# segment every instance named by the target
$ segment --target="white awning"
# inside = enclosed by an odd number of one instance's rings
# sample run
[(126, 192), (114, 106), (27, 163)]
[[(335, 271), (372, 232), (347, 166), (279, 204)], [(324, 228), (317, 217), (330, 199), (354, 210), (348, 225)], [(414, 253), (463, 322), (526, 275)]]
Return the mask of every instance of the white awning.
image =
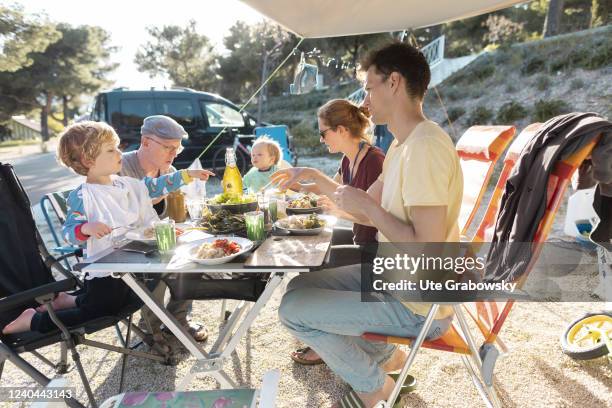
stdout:
[(301, 37), (310, 38), (330, 37), (396, 31), (412, 28), (418, 28), (466, 18), (505, 8), (525, 1), (509, 0), (432, 0), (428, 1), (408, 0), (241, 0), (259, 12)]

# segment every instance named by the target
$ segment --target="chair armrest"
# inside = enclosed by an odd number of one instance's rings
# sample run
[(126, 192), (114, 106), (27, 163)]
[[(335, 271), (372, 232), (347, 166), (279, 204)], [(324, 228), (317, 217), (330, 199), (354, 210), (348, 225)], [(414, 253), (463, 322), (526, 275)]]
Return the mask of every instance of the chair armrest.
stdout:
[(73, 289), (77, 287), (77, 282), (75, 278), (70, 278), (46, 284), (0, 299), (0, 313), (12, 310), (19, 306), (26, 305), (37, 298), (42, 296), (49, 295)]

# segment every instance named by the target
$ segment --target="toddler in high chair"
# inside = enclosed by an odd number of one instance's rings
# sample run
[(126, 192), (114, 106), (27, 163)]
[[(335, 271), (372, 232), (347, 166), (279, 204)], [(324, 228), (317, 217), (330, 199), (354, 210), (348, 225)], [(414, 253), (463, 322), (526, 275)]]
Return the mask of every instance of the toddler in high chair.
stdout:
[(291, 167), (291, 165), (282, 159), (283, 154), (281, 147), (278, 142), (265, 136), (256, 139), (252, 145), (251, 154), (251, 162), (253, 166), (243, 177), (243, 188), (251, 192), (256, 193), (270, 182), (270, 176), (275, 172), (280, 169)]
[[(60, 162), (86, 178), (85, 182), (70, 193), (67, 200), (67, 217), (62, 230), (65, 240), (78, 245), (86, 245), (87, 257), (91, 257), (111, 247), (111, 236), (127, 232), (127, 228), (147, 227), (159, 219), (152, 206), (151, 199), (165, 195), (196, 179), (206, 180), (214, 173), (204, 170), (183, 170), (158, 177), (141, 180), (116, 175), (121, 169), (121, 153), (118, 148), (119, 139), (113, 128), (104, 123), (87, 121), (70, 125), (60, 136), (58, 147), (58, 158)], [(67, 326), (72, 326), (94, 318), (117, 313), (129, 302), (131, 290), (122, 280), (112, 277), (107, 273), (86, 276), (85, 290), (76, 296), (61, 292), (51, 304), (59, 319)], [(27, 309), (16, 319), (2, 329), (4, 334), (28, 331), (48, 332), (56, 329), (44, 305), (36, 309)]]

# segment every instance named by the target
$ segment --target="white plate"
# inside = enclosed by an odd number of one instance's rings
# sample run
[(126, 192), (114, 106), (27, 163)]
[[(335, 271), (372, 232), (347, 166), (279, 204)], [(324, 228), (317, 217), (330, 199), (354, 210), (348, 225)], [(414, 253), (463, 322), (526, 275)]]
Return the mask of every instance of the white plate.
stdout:
[(153, 232), (152, 237), (145, 237), (144, 232), (146, 228), (144, 227), (134, 229), (130, 230), (125, 233), (125, 238), (136, 241), (147, 242), (156, 242), (155, 234), (153, 230)]
[(293, 215), (288, 217), (281, 220), (276, 221), (274, 224), (275, 227), (289, 232), (295, 235), (318, 235), (325, 227), (329, 227), (333, 225), (336, 221), (335, 217), (319, 216), (320, 219), (325, 222), (325, 226), (321, 227), (309, 229), (297, 229), (287, 228), (283, 226), (287, 219), (292, 217), (301, 218), (307, 218), (309, 215)]
[[(253, 245), (253, 242), (245, 238), (239, 237), (229, 237), (219, 236), (217, 237), (212, 237), (196, 241), (177, 247), (176, 252), (182, 254), (191, 261), (204, 265), (217, 265), (229, 262), (238, 256), (252, 249)], [(194, 256), (194, 253), (201, 244), (206, 243), (211, 243), (219, 239), (226, 239), (238, 243), (241, 247), (240, 251), (234, 254), (220, 258), (206, 259), (201, 259)]]

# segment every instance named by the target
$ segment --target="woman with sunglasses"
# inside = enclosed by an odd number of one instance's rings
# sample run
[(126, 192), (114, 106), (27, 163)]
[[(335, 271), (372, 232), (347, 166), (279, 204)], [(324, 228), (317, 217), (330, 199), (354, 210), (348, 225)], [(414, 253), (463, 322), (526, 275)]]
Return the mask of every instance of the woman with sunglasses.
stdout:
[[(337, 172), (332, 179), (316, 168), (297, 167), (281, 170), (272, 175), (271, 179), (277, 181), (296, 180), (291, 189), (308, 191), (321, 196), (320, 202), (327, 212), (342, 218), (343, 214), (331, 200), (332, 195), (339, 185), (347, 185), (367, 191), (371, 184), (375, 182), (381, 173), (384, 159), (384, 152), (371, 144), (371, 135), (367, 133), (371, 124), (367, 109), (359, 107), (345, 99), (334, 99), (320, 107), (317, 114), (320, 138), (320, 142), (326, 145), (330, 153), (342, 153), (343, 155)], [(361, 259), (360, 245), (376, 242), (377, 228), (354, 224), (352, 229), (335, 227), (333, 232), (330, 256), (330, 265), (337, 266), (358, 263)], [(315, 351), (306, 346), (290, 354), (293, 360), (304, 365), (314, 365), (323, 363)], [(310, 180), (307, 184), (301, 180)]]

